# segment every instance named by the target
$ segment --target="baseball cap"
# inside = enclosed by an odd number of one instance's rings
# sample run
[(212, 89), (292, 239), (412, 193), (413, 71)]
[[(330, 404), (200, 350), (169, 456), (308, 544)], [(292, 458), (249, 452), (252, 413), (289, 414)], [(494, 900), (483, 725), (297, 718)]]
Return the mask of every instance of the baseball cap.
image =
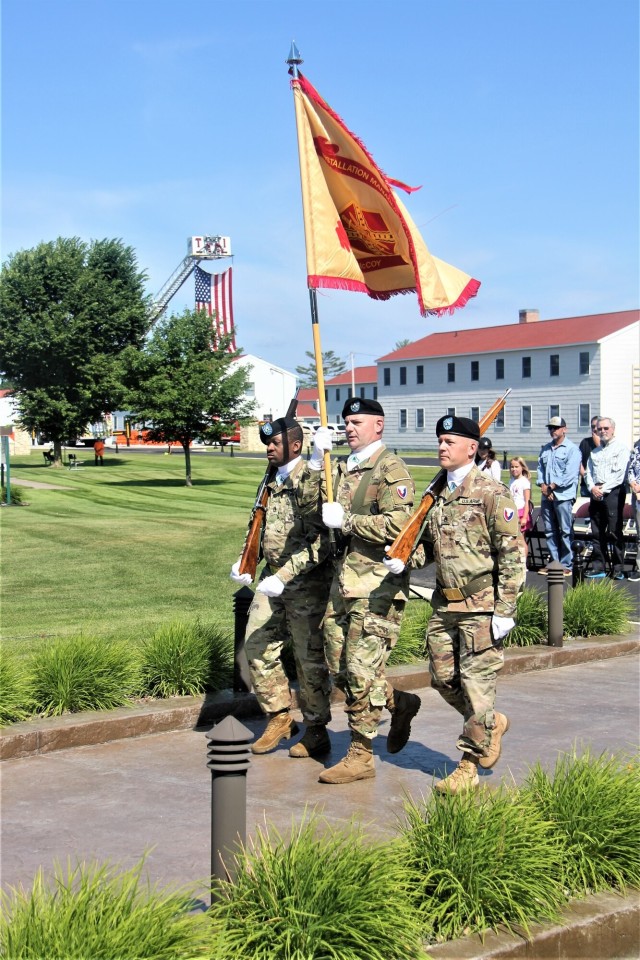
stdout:
[(552, 417), (547, 424), (547, 427), (555, 427), (553, 428), (562, 427), (566, 427), (566, 422), (564, 418), (558, 417)]

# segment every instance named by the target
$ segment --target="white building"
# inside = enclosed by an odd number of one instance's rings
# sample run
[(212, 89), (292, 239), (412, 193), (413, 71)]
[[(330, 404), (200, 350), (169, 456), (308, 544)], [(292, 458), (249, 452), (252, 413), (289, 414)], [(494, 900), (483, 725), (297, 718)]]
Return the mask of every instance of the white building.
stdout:
[(616, 435), (629, 446), (640, 436), (640, 310), (540, 321), (537, 310), (521, 310), (518, 324), (434, 333), (378, 359), (378, 398), (385, 410), (385, 440), (388, 446), (407, 449), (434, 449), (436, 421), (447, 412), (476, 419), (508, 388), (512, 389), (506, 407), (488, 433), (499, 456), (506, 449), (512, 454), (535, 454), (549, 437), (545, 426), (550, 417), (558, 415), (566, 419), (569, 437), (576, 442), (588, 434), (592, 414), (608, 415), (616, 421)]
[(234, 363), (250, 369), (249, 374), (249, 386), (245, 396), (246, 400), (254, 403), (253, 414), (257, 420), (274, 419), (284, 416), (296, 391), (296, 375), (274, 364), (253, 355), (247, 354), (237, 358)]

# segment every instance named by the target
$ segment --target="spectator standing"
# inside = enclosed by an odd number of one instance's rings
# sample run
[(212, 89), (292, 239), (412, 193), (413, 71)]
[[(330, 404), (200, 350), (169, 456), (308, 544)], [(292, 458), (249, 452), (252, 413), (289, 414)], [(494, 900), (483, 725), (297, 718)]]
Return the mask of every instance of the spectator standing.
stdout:
[(589, 457), (595, 447), (600, 445), (600, 439), (597, 432), (597, 428), (598, 416), (592, 417), (590, 426), (591, 430), (590, 436), (583, 438), (579, 445), (581, 455), (580, 478), (580, 496), (589, 498), (589, 492), (586, 483), (586, 469)]
[(585, 575), (591, 579), (604, 577), (608, 543), (612, 544), (612, 578), (619, 580), (624, 580), (623, 516), (626, 493), (626, 480), (631, 453), (624, 443), (615, 437), (615, 421), (608, 417), (598, 417), (597, 431), (600, 439), (600, 445), (592, 450), (587, 464), (586, 481), (590, 496), (589, 512), (593, 542), (590, 571)]
[(478, 448), (476, 456), (476, 464), (480, 472), (489, 475), (497, 482), (501, 483), (501, 469), (499, 464), (496, 459), (495, 451), (492, 448), (492, 441), (487, 437), (481, 437), (478, 444)]
[(95, 465), (103, 465), (104, 461), (104, 452), (105, 446), (104, 442), (100, 437), (94, 442), (94, 451)]
[[(581, 458), (578, 446), (566, 438), (567, 430), (565, 419), (559, 417), (550, 418), (547, 428), (552, 436), (550, 442), (542, 446), (538, 460), (537, 475), (537, 484), (542, 491), (541, 508), (547, 544), (552, 561), (561, 562), (565, 576), (572, 576), (573, 554), (572, 550), (573, 530), (573, 521), (572, 510), (576, 497)], [(545, 575), (548, 569), (544, 568), (538, 572)]]
[(628, 482), (632, 495), (632, 504), (635, 518), (636, 530), (637, 548), (635, 568), (630, 574), (628, 579), (633, 582), (640, 581), (640, 439), (634, 445), (629, 463), (627, 477)]
[(531, 530), (533, 525), (531, 516), (532, 510), (530, 473), (526, 463), (522, 457), (513, 457), (510, 462), (510, 471), (512, 479), (509, 488), (512, 497), (518, 511), (520, 530), (525, 539), (525, 559), (528, 552), (526, 534)]

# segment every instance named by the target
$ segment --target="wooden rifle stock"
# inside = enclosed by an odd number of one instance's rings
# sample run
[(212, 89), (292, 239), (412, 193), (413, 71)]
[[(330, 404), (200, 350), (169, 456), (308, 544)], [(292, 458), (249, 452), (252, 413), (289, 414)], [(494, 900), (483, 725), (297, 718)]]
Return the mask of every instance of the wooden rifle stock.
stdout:
[[(421, 533), (424, 522), (435, 501), (436, 496), (441, 492), (446, 482), (447, 470), (441, 469), (436, 475), (425, 491), (417, 509), (406, 522), (386, 554), (388, 558), (400, 559), (406, 565), (414, 551)], [(507, 398), (511, 392), (510, 387), (491, 407), (479, 422), (481, 436), (487, 431), (505, 405)]]
[(254, 580), (259, 562), (262, 537), (262, 532), (266, 514), (266, 510), (269, 493), (267, 485), (273, 477), (275, 473), (270, 466), (266, 471), (257, 493), (255, 502), (252, 511), (239, 565), (239, 574), (248, 573)]

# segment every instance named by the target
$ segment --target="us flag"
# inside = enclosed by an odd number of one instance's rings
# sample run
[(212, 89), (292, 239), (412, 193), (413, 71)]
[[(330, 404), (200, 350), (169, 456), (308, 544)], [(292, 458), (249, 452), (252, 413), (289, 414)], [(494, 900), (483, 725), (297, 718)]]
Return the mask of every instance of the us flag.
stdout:
[(195, 274), (195, 299), (196, 309), (205, 310), (212, 319), (215, 312), (214, 332), (217, 336), (232, 335), (229, 347), (230, 352), (236, 352), (235, 333), (233, 322), (232, 291), (232, 267), (221, 274), (209, 274), (196, 265)]

